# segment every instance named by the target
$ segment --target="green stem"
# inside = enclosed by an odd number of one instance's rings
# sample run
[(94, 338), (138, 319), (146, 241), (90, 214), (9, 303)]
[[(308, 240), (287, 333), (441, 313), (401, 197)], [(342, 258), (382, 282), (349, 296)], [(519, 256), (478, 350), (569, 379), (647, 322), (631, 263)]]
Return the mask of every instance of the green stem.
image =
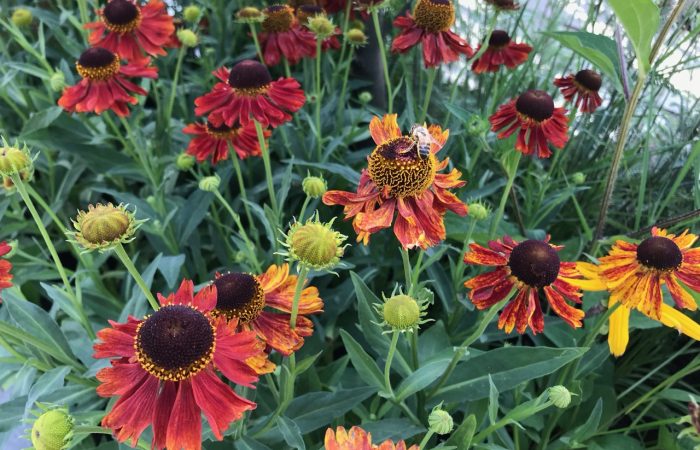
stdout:
[(88, 12), (87, 1), (85, 0), (77, 0), (81, 21), (83, 24), (87, 24), (89, 21), (89, 16)]
[(340, 95), (338, 99), (337, 114), (337, 128), (340, 128), (340, 122), (342, 118), (342, 114), (345, 108), (345, 97), (347, 90), (349, 75), (351, 67), (351, 62), (353, 54), (353, 49), (351, 46), (348, 56), (348, 58), (344, 72)]
[(418, 121), (419, 125), (423, 123), (427, 116), (427, 112), (429, 107), (434, 81), (436, 77), (437, 71), (437, 67), (432, 67), (428, 71), (427, 85), (420, 117)]
[(133, 150), (137, 155), (142, 167), (146, 174), (154, 190), (154, 194), (158, 192), (158, 184), (155, 176), (152, 170), (148, 154), (145, 149), (136, 141), (136, 137), (128, 122), (124, 117), (120, 117), (120, 121), (125, 129), (130, 140)]
[(299, 222), (303, 222), (304, 220), (304, 218), (305, 212), (312, 197), (306, 196), (305, 200), (304, 200), (298, 220)]
[(400, 251), (401, 251), (402, 260), (403, 264), (404, 276), (406, 285), (407, 293), (410, 297), (413, 287), (411, 284), (412, 276), (412, 271), (410, 263), (410, 257), (407, 249), (401, 247)]
[(114, 248), (116, 254), (133, 278), (144, 294), (152, 308), (156, 311), (159, 309), (158, 303), (143, 279), (126, 252), (122, 244), (118, 243)]
[(545, 403), (527, 411), (526, 415), (522, 413), (522, 418), (521, 414), (507, 415), (500, 420), (489, 426), (475, 436), (472, 440), (472, 444), (478, 444), (495, 431), (503, 427), (518, 421), (527, 417), (531, 417), (553, 405), (552, 401), (548, 400)]
[(253, 39), (256, 50), (257, 55), (261, 62), (261, 63), (265, 64), (263, 55), (257, 34), (254, 23), (249, 23), (250, 32)]
[(167, 122), (166, 130), (167, 128), (168, 130), (176, 96), (178, 83), (185, 54), (186, 54), (186, 46), (182, 45), (178, 51), (178, 55), (175, 70), (173, 77), (171, 86), (171, 90), (169, 98), (165, 112), (164, 118)]
[[(255, 119), (253, 119), (255, 126), (259, 144), (261, 150), (264, 166), (268, 191), (270, 198), (271, 205), (276, 217), (279, 218), (279, 211), (275, 192), (273, 182), (270, 159), (269, 150), (266, 144), (262, 125)], [(273, 225), (277, 227), (278, 223)]]
[(393, 113), (393, 98), (391, 80), (389, 72), (388, 63), (384, 40), (382, 36), (381, 28), (378, 15), (378, 8), (371, 8), (371, 14), (376, 35), (377, 41), (381, 56), (384, 76), (388, 100), (388, 104), (387, 109), (389, 114)]
[(299, 302), (301, 295), (302, 289), (306, 280), (306, 277), (310, 269), (305, 265), (300, 263), (299, 274), (297, 278), (292, 305), (292, 309), (290, 317), (290, 326), (293, 331), (296, 327), (297, 318), (299, 306)]
[(394, 396), (390, 378), (392, 361), (395, 353), (400, 332), (394, 329), (393, 333), (392, 338), (384, 368), (384, 374), (385, 388), (388, 394), (393, 398)]
[(322, 95), (321, 88), (321, 80), (322, 42), (322, 38), (317, 37), (316, 44), (315, 75), (315, 120), (317, 148), (317, 156), (318, 160), (322, 160), (323, 153), (322, 144), (321, 113), (321, 99)]
[(470, 220), (470, 224), (463, 244), (462, 250), (459, 256), (457, 266), (455, 284), (454, 282), (456, 288), (463, 278), (466, 265), (464, 262), (464, 256), (467, 252), (469, 248), (469, 244), (476, 225), (477, 220), (472, 217)]
[(490, 238), (494, 237), (504, 213), (505, 207), (517, 173), (517, 168), (522, 154), (516, 150), (514, 150), (516, 158), (511, 167), (507, 167), (508, 175), (508, 180), (503, 192), (498, 209), (493, 218), (489, 233)]
[[(228, 144), (229, 148), (229, 152), (232, 162), (236, 176), (239, 188), (241, 200), (249, 227), (253, 229), (255, 225), (249, 207), (247, 194), (237, 153), (235, 151), (232, 146), (230, 140)], [(257, 241), (257, 234), (256, 237), (256, 243)]]
[(424, 437), (421, 441), (419, 445), (419, 450), (423, 450), (427, 444), (434, 433), (432, 430), (428, 430), (428, 431)]
[(240, 216), (234, 211), (230, 205), (218, 190), (214, 190), (213, 193), (232, 218), (238, 229), (239, 234), (246, 244), (251, 262), (252, 262), (257, 273), (260, 273), (262, 268), (257, 258), (254, 245), (248, 236), (240, 220)]

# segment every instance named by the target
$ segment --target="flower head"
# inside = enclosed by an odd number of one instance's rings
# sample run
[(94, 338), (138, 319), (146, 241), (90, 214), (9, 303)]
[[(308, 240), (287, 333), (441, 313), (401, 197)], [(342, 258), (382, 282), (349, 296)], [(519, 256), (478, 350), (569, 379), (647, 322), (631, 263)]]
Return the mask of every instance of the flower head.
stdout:
[(201, 10), (196, 4), (192, 4), (185, 7), (183, 11), (183, 17), (185, 21), (190, 22), (196, 22), (199, 18), (201, 14)]
[(176, 161), (176, 166), (178, 170), (185, 171), (189, 170), (193, 168), (196, 162), (195, 157), (188, 153), (182, 153), (177, 156)]
[(126, 323), (110, 322), (111, 326), (98, 332), (99, 343), (94, 346), (95, 358), (111, 358), (111, 366), (98, 371), (97, 378), (102, 384), (97, 388), (97, 394), (104, 397), (119, 396), (118, 400), (102, 421), (102, 425), (112, 429), (118, 442), (130, 440), (133, 447), (149, 424), (153, 430), (152, 446), (159, 449), (163, 448), (200, 450), (202, 438), (201, 417), (203, 413), (216, 439), (221, 440), (222, 434), (232, 422), (241, 418), (244, 412), (255, 408), (255, 403), (239, 396), (233, 389), (219, 378), (218, 372), (235, 384), (252, 387), (259, 375), (246, 361), (253, 359), (264, 358), (263, 345), (252, 331), (236, 332), (237, 322), (214, 318), (211, 313), (216, 304), (217, 292), (214, 286), (205, 287), (195, 295), (193, 282), (184, 279), (179, 289), (166, 297), (158, 295), (161, 309), (141, 320), (130, 316)]
[(112, 203), (103, 204), (99, 203), (95, 205), (88, 205), (88, 211), (79, 211), (76, 219), (72, 221), (76, 231), (69, 233), (75, 242), (88, 251), (97, 250), (104, 251), (110, 249), (116, 245), (130, 242), (135, 239), (135, 232), (145, 220), (136, 220), (134, 212), (129, 211), (125, 205), (121, 204), (115, 207)]
[(294, 11), (289, 5), (273, 5), (265, 8), (263, 12), (265, 17), (261, 25), (262, 31), (259, 36), (265, 64), (272, 66), (279, 64), (282, 57), (286, 58), (290, 64), (295, 64), (305, 57), (316, 57), (316, 38), (313, 33), (306, 28), (301, 26), (294, 15)]
[(31, 429), (29, 437), (35, 450), (60, 450), (69, 449), (73, 434), (75, 421), (66, 408), (62, 407), (46, 407), (46, 410), (41, 413), (34, 422)]
[(323, 302), (316, 287), (310, 286), (304, 288), (300, 295), (297, 323), (293, 330), (290, 326), (290, 314), (292, 309), (297, 276), (289, 274), (289, 264), (270, 266), (265, 273), (258, 275), (236, 272), (217, 274), (212, 284), (216, 286), (217, 298), (214, 314), (236, 322), (240, 330), (252, 330), (268, 346), (284, 355), (289, 355), (302, 347), (305, 338), (313, 333), (313, 322), (306, 316), (323, 312)]
[(237, 11), (236, 16), (237, 21), (243, 23), (248, 23), (250, 24), (263, 22), (265, 19), (265, 14), (256, 7), (246, 6)]
[(20, 175), (23, 180), (29, 179), (33, 171), (33, 159), (26, 144), (21, 145), (17, 141), (11, 146), (3, 136), (0, 140), (0, 174), (4, 177), (11, 177), (15, 175)]
[(557, 386), (550, 387), (548, 391), (549, 399), (557, 408), (566, 408), (570, 405), (571, 401), (571, 393), (565, 386), (561, 385), (555, 385)]
[(165, 47), (172, 47), (172, 36), (175, 31), (174, 18), (167, 13), (167, 4), (160, 0), (149, 0), (146, 5), (141, 5), (139, 0), (110, 0), (103, 9), (98, 10), (99, 21), (88, 23), (84, 27), (91, 31), (89, 38), (90, 45), (104, 48), (120, 55), (120, 57), (130, 62), (143, 59), (145, 55), (156, 56), (166, 55)]
[[(12, 264), (4, 258), (13, 248), (5, 241), (0, 242), (0, 243), (0, 292), (4, 289), (8, 288), (12, 286), (12, 281), (11, 283), (13, 277), (10, 271), (12, 268)], [(1, 296), (0, 301), (1, 303)]]
[(346, 219), (353, 218), (353, 226), (357, 234), (357, 241), (367, 244), (371, 234), (394, 225), (394, 233), (405, 249), (416, 247), (426, 248), (435, 245), (445, 238), (446, 233), (443, 221), (444, 215), (448, 209), (462, 216), (467, 214), (467, 206), (448, 190), (467, 184), (460, 179), (461, 173), (455, 169), (446, 174), (437, 173), (447, 167), (449, 160), (439, 161), (436, 155), (445, 143), (449, 134), (448, 130), (443, 131), (440, 126), (416, 127), (409, 136), (403, 135), (397, 124), (397, 115), (391, 114), (381, 119), (375, 116), (370, 123), (370, 133), (376, 146), (368, 157), (368, 168), (362, 171), (357, 193), (330, 190), (322, 197), (325, 205), (343, 205)]
[(435, 406), (428, 417), (429, 429), (436, 434), (441, 435), (449, 434), (452, 430), (454, 425), (453, 419), (449, 413), (441, 408), (442, 404)]
[(367, 37), (363, 30), (355, 28), (352, 28), (345, 33), (345, 37), (350, 46), (356, 47), (360, 47), (366, 45), (367, 41)]
[[(187, 148), (186, 153), (196, 157), (198, 162), (203, 162), (210, 157), (212, 164), (216, 164), (220, 161), (227, 159), (231, 150), (235, 151), (238, 158), (243, 159), (253, 156), (259, 156), (261, 151), (253, 122), (248, 122), (243, 126), (234, 122), (232, 127), (223, 123), (217, 127), (209, 121), (205, 123), (193, 123), (186, 126), (182, 132), (193, 136)], [(267, 139), (271, 134), (269, 130), (265, 130), (264, 135)]]
[(518, 2), (514, 0), (485, 0), (487, 4), (489, 4), (499, 11), (510, 11), (517, 10), (521, 7)]
[(391, 48), (394, 53), (405, 53), (420, 42), (422, 46), (424, 65), (428, 67), (434, 67), (444, 63), (452, 62), (458, 60), (461, 54), (471, 57), (474, 51), (465, 40), (450, 30), (455, 20), (455, 8), (451, 0), (418, 0), (412, 15), (408, 13), (404, 16), (397, 17), (394, 22), (394, 26), (400, 28), (401, 32), (394, 40)]
[(384, 303), (374, 305), (377, 310), (383, 319), (382, 325), (388, 326), (392, 331), (409, 332), (413, 332), (418, 329), (420, 325), (430, 321), (423, 319), (426, 314), (428, 303), (427, 299), (419, 299), (406, 295), (399, 291), (399, 293), (387, 298), (383, 296)]
[(321, 176), (315, 176), (307, 175), (302, 182), (302, 188), (304, 192), (308, 197), (313, 198), (318, 198), (322, 196), (327, 190), (327, 184), (325, 179)]
[(216, 174), (214, 175), (201, 178), (198, 184), (199, 189), (206, 192), (213, 192), (218, 191), (221, 181), (220, 175)]
[[(526, 44), (513, 42), (507, 32), (502, 30), (494, 30), (490, 36), (487, 49), (478, 59), (472, 63), (472, 70), (476, 73), (491, 72), (495, 72), (499, 70), (500, 66), (504, 65), (508, 68), (511, 69), (523, 63), (527, 60), (529, 54), (532, 50), (532, 47)], [(477, 48), (477, 54), (481, 47)]]
[(26, 27), (32, 24), (33, 19), (33, 15), (31, 11), (27, 9), (23, 8), (17, 8), (12, 12), (11, 20), (13, 24), (19, 27)]
[(111, 51), (100, 47), (93, 47), (83, 52), (76, 63), (76, 69), (83, 79), (75, 85), (65, 88), (61, 97), (58, 101), (58, 105), (70, 112), (92, 112), (99, 114), (107, 110), (111, 110), (119, 116), (123, 117), (129, 114), (128, 104), (137, 104), (137, 100), (134, 94), (147, 95), (146, 91), (128, 79), (134, 77), (157, 78), (157, 68), (149, 66), (150, 62), (147, 58), (136, 60), (127, 65), (122, 65), (119, 56)]
[(496, 132), (500, 131), (498, 138), (503, 140), (519, 130), (515, 148), (526, 155), (534, 154), (541, 158), (547, 158), (552, 154), (548, 146), (550, 144), (559, 149), (563, 148), (568, 140), (568, 120), (565, 108), (555, 107), (552, 97), (544, 91), (538, 90), (530, 90), (498, 108), (498, 109), (489, 119), (492, 131)]
[(188, 47), (194, 47), (199, 43), (199, 39), (196, 33), (191, 30), (187, 29), (181, 29), (176, 32), (177, 39), (181, 42), (183, 46)]
[(337, 265), (344, 252), (343, 243), (348, 237), (334, 230), (332, 226), (335, 218), (327, 223), (321, 222), (317, 213), (305, 222), (294, 222), (290, 228), (283, 243), (287, 250), (284, 254), (288, 257), (289, 261), (296, 261), (315, 270), (330, 270)]
[(378, 445), (372, 445), (371, 434), (359, 427), (355, 426), (347, 430), (343, 427), (338, 426), (335, 430), (328, 428), (325, 435), (324, 443), (326, 450), (419, 450), (419, 445), (413, 445), (408, 447), (402, 439), (395, 444), (392, 440), (387, 440)]
[(487, 248), (474, 243), (469, 245), (470, 249), (464, 256), (464, 263), (485, 266), (496, 266), (495, 270), (479, 275), (465, 282), (465, 287), (470, 288), (469, 297), (476, 307), (481, 310), (491, 307), (507, 297), (515, 289), (515, 298), (509, 302), (499, 317), (498, 327), (509, 333), (515, 328), (522, 335), (529, 326), (534, 334), (542, 332), (544, 328), (544, 319), (540, 302), (540, 291), (543, 293), (553, 311), (572, 327), (580, 328), (584, 313), (568, 304), (567, 300), (576, 303), (581, 303), (581, 291), (571, 282), (582, 277), (574, 263), (561, 262), (557, 252), (563, 247), (551, 245), (548, 241), (528, 240), (518, 242), (505, 235), (502, 240), (489, 241)]
[(574, 103), (575, 107), (584, 113), (592, 113), (602, 104), (602, 100), (598, 92), (602, 84), (602, 79), (600, 74), (590, 69), (585, 69), (573, 74), (564, 77), (555, 79), (554, 84), (559, 87), (566, 100)]
[(235, 64), (231, 70), (223, 67), (213, 73), (220, 80), (209, 93), (199, 97), (195, 100), (195, 114), (200, 115), (209, 114), (208, 120), (215, 128), (224, 124), (230, 128), (237, 124), (245, 125), (252, 121), (250, 116), (265, 126), (276, 127), (292, 119), (291, 113), (298, 111), (303, 105), (306, 99), (305, 95), (298, 82), (292, 78), (283, 78), (273, 81), (267, 67), (256, 61), (250, 60), (245, 60)]

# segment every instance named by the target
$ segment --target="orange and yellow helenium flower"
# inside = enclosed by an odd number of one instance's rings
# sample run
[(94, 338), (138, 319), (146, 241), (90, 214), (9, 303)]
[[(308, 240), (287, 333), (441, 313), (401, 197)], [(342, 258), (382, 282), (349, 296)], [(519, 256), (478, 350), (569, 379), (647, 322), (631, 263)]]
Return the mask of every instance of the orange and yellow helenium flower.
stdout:
[(429, 147), (420, 145), (417, 137), (403, 135), (397, 123), (397, 114), (388, 114), (381, 119), (375, 116), (368, 127), (376, 146), (368, 157), (368, 167), (362, 171), (357, 192), (329, 191), (322, 197), (325, 205), (343, 205), (346, 219), (353, 218), (353, 226), (357, 234), (357, 241), (367, 244), (371, 234), (394, 224), (394, 232), (404, 249), (419, 247), (424, 249), (437, 244), (446, 238), (443, 216), (448, 209), (462, 216), (467, 215), (467, 206), (448, 190), (464, 186), (466, 182), (460, 179), (462, 173), (455, 169), (447, 173), (437, 173), (447, 167), (449, 159), (439, 161), (435, 155), (444, 145), (450, 132), (435, 124), (422, 129), (427, 135), (423, 137), (430, 142)]
[(378, 445), (373, 445), (371, 441), (371, 434), (359, 427), (355, 426), (348, 430), (343, 427), (337, 427), (335, 431), (331, 428), (327, 428), (324, 443), (326, 450), (419, 450), (418, 445), (407, 446), (403, 440), (395, 444), (391, 440), (387, 440)]

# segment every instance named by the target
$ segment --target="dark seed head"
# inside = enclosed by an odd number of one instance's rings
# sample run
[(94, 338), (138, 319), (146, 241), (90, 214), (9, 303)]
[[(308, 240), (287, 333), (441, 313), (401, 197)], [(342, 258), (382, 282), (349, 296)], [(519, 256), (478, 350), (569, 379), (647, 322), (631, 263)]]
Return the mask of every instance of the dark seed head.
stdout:
[(145, 355), (158, 367), (168, 370), (186, 368), (208, 354), (214, 341), (214, 336), (209, 320), (200, 312), (190, 307), (181, 305), (171, 305), (161, 308), (143, 322), (138, 332), (138, 344)]
[(575, 80), (588, 90), (594, 91), (598, 91), (602, 84), (602, 79), (600, 74), (592, 70), (585, 69), (578, 72), (575, 76)]
[(451, 4), (451, 0), (430, 0), (431, 3), (441, 5), (449, 5)]
[(266, 12), (276, 12), (286, 9), (286, 5), (281, 5), (277, 4), (279, 5), (273, 5), (266, 8)]
[(506, 31), (502, 30), (494, 30), (491, 35), (489, 42), (489, 46), (496, 47), (502, 47), (506, 45), (511, 41), (510, 37)]
[(247, 322), (255, 319), (260, 313), (264, 307), (264, 294), (261, 286), (258, 280), (252, 275), (245, 273), (240, 273), (230, 272), (219, 277), (214, 282), (217, 292), (217, 304), (216, 309), (224, 313), (230, 318), (237, 317), (243, 322)]
[(299, 8), (300, 12), (301, 11), (305, 14), (310, 16), (313, 15), (325, 13), (322, 7), (315, 5), (301, 5)]
[(89, 68), (99, 68), (108, 66), (114, 62), (115, 54), (110, 51), (100, 47), (93, 47), (83, 52), (78, 61), (81, 66)]
[(560, 267), (560, 260), (556, 250), (546, 242), (535, 240), (526, 240), (516, 246), (512, 251), (508, 264), (512, 273), (522, 282), (530, 286), (540, 288), (552, 284), (557, 278)]
[(218, 133), (225, 133), (230, 131), (233, 127), (229, 127), (224, 123), (218, 126), (213, 125), (211, 122), (207, 121), (207, 129), (210, 131)]
[(228, 82), (231, 87), (239, 89), (253, 89), (260, 88), (268, 84), (272, 81), (272, 78), (267, 67), (257, 61), (249, 60), (245, 60), (234, 65), (230, 72)]
[(675, 242), (665, 237), (659, 236), (653, 236), (646, 239), (640, 243), (637, 249), (637, 260), (645, 266), (660, 270), (665, 270), (677, 268), (681, 265), (683, 258), (682, 252)]
[(554, 103), (552, 97), (544, 91), (540, 90), (529, 90), (519, 96), (516, 102), (516, 107), (517, 111), (524, 115), (537, 121), (543, 121), (552, 117), (554, 109)]
[(138, 15), (138, 10), (135, 4), (127, 0), (111, 0), (104, 8), (103, 13), (108, 22), (117, 25), (126, 25), (133, 21)]

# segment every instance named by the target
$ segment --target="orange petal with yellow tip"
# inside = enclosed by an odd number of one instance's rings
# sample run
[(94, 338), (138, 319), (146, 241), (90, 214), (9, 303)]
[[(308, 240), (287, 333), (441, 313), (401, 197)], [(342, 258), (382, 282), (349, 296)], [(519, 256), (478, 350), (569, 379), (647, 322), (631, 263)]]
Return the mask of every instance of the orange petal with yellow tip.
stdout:
[(401, 136), (401, 132), (397, 123), (397, 114), (387, 114), (381, 120), (378, 116), (373, 117), (369, 125), (369, 131), (376, 145), (380, 145), (387, 141)]

